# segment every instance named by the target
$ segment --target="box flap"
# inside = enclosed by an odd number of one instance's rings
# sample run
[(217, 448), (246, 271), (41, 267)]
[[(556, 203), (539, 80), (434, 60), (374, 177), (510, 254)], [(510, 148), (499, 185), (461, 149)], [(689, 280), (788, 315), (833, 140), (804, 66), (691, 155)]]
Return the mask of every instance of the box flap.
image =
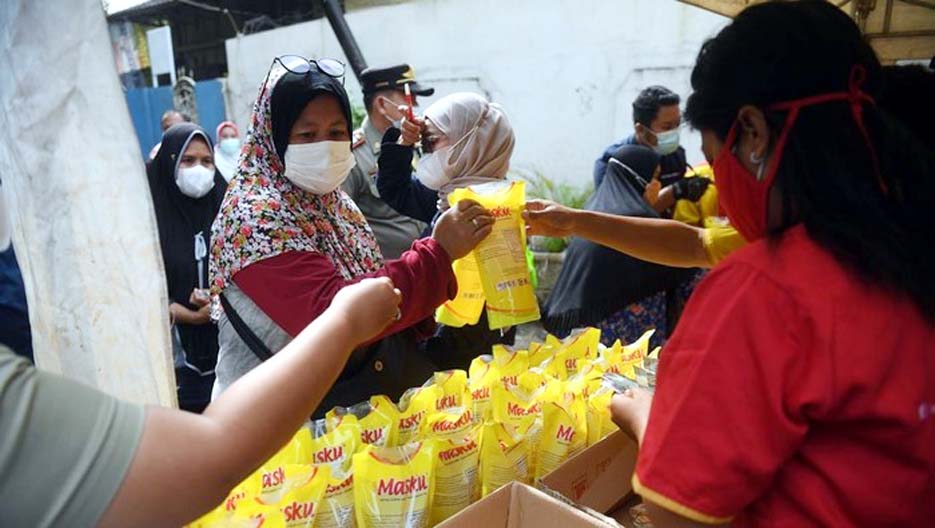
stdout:
[(635, 442), (622, 432), (617, 431), (568, 460), (542, 479), (541, 484), (561, 494), (578, 503), (602, 513), (609, 513), (620, 503), (625, 500), (632, 490), (631, 479), (635, 467), (638, 448)]
[(600, 528), (607, 528), (611, 525), (563, 503), (525, 484), (514, 482), (503, 487), (436, 526), (440, 528), (561, 528), (573, 526)]
[(604, 528), (612, 526), (573, 507), (565, 504), (529, 486), (519, 484), (514, 491), (507, 528), (561, 528), (573, 526)]
[(483, 526), (487, 528), (495, 528), (506, 527), (509, 511), (513, 488), (518, 483), (513, 483), (502, 487), (437, 525), (440, 528), (464, 528), (476, 526)]

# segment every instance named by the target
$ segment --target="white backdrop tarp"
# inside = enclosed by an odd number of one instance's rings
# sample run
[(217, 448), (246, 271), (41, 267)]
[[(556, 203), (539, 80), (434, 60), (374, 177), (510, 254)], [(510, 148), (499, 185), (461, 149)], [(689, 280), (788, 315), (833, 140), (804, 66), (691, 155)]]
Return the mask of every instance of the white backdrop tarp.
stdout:
[(171, 359), (166, 290), (154, 214), (137, 141), (117, 76), (101, 0), (1, 0), (0, 5), (0, 176), (13, 220), (13, 242), (25, 281), (36, 360), (40, 367), (87, 383), (114, 395), (135, 402), (176, 406), (175, 382)]

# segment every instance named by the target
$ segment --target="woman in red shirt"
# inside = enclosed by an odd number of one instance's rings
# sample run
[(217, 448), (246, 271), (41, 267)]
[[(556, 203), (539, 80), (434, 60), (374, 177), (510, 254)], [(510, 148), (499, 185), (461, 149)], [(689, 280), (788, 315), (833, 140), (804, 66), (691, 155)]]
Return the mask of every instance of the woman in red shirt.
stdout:
[(210, 267), (213, 293), (225, 309), (219, 320), (219, 346), (214, 399), (237, 379), (288, 344), (305, 327), (323, 313), (341, 287), (368, 277), (390, 277), (403, 296), (398, 320), (373, 341), (353, 353), (340, 378), (325, 397), (315, 415), (321, 415), (335, 405), (352, 405), (380, 393), (396, 398), (409, 387), (421, 384), (436, 370), (418, 343), (434, 331), (433, 311), (456, 293), (457, 285), (450, 262), (465, 255), (490, 232), (491, 217), (478, 204), (464, 201), (439, 218), (431, 237), (416, 241), (398, 260), (384, 261), (370, 228), (360, 211), (339, 187), (355, 163), (350, 147), (351, 119), (350, 105), (343, 84), (344, 65), (331, 59), (310, 60), (295, 56), (276, 57), (257, 99), (237, 170), (231, 181), (213, 229)]
[(637, 391), (617, 396), (612, 404), (616, 421), (640, 441), (640, 451), (633, 481), (656, 526), (711, 524), (806, 526), (935, 525), (935, 281), (930, 270), (935, 254), (931, 213), (935, 208), (935, 160), (932, 152), (873, 102), (881, 87), (881, 65), (853, 22), (829, 1), (768, 2), (748, 8), (700, 50), (685, 115), (702, 134), (704, 149), (717, 175), (721, 201), (732, 223), (750, 243), (717, 266), (694, 292), (676, 332), (663, 351), (655, 395)]

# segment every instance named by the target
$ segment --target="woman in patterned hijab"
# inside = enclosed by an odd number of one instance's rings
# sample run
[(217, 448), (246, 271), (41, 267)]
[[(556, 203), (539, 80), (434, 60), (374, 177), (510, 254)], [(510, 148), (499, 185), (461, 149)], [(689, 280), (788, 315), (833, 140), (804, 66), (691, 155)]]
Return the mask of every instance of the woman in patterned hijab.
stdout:
[[(339, 186), (354, 164), (350, 146), (350, 107), (341, 77), (344, 67), (334, 60), (310, 60), (294, 56), (276, 58), (256, 100), (238, 172), (230, 185), (213, 228), (211, 254), (211, 293), (220, 299), (225, 311), (219, 318), (220, 345), (215, 396), (237, 378), (280, 349), (327, 308), (333, 295), (345, 285), (368, 277), (389, 276), (404, 297), (398, 322), (391, 326), (376, 343), (353, 354), (342, 377), (319, 409), (322, 413), (335, 404), (353, 404), (379, 392), (395, 397), (410, 386), (420, 384), (434, 369), (429, 360), (420, 357), (418, 341), (434, 328), (430, 318), (436, 307), (455, 294), (457, 288), (450, 262), (466, 254), (489, 233), (491, 219), (479, 205), (465, 201), (438, 222), (431, 238), (418, 240), (397, 260), (384, 262), (366, 219)], [(413, 330), (424, 322), (422, 332)]]

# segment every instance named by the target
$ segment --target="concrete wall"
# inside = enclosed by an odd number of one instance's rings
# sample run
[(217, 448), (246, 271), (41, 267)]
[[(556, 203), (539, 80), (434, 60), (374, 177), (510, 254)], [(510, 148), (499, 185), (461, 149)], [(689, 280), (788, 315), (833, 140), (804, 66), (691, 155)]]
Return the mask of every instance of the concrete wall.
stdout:
[[(370, 66), (408, 62), (414, 66), (420, 82), (437, 87), (436, 96), (462, 90), (478, 91), (504, 106), (518, 135), (513, 164), (516, 169), (537, 170), (554, 179), (582, 185), (590, 180), (593, 161), (606, 145), (632, 132), (631, 103), (639, 89), (650, 84), (664, 84), (685, 97), (689, 94), (689, 74), (700, 45), (727, 22), (725, 18), (670, 0), (416, 0), (403, 4), (351, 11), (346, 17)], [(230, 112), (240, 125), (246, 124), (258, 89), (274, 56), (288, 53), (345, 59), (327, 21), (318, 20), (227, 41)], [(686, 131), (682, 139), (691, 163), (703, 160), (697, 135)], [(355, 78), (349, 73), (346, 84), (353, 100), (360, 104), (360, 90)]]

